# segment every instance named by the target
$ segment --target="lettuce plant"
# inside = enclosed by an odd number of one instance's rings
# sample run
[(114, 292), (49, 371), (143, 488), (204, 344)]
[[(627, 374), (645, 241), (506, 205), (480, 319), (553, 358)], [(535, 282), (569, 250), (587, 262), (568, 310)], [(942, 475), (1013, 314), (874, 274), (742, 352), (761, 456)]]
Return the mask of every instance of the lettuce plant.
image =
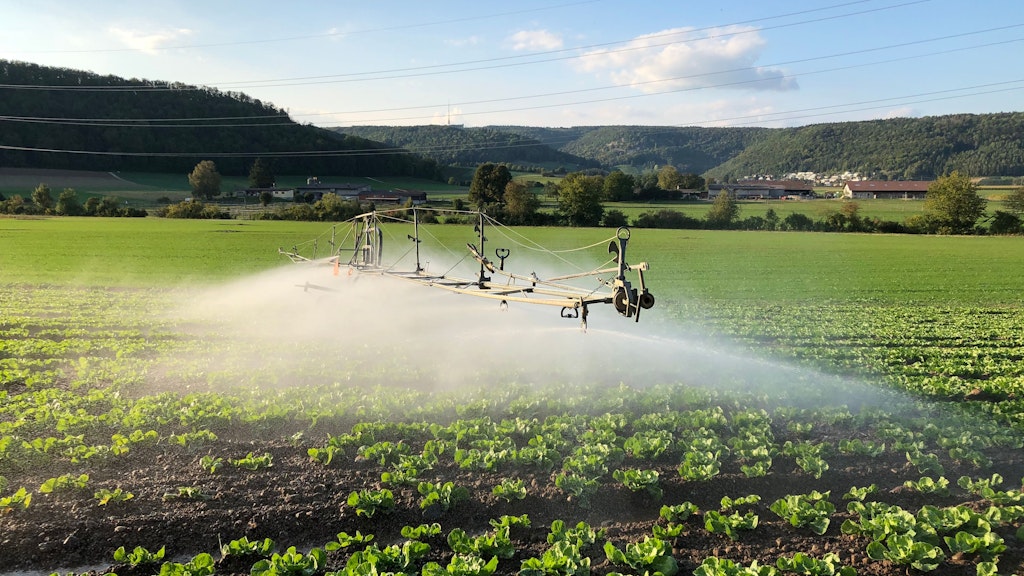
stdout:
[(584, 477), (576, 474), (563, 472), (557, 475), (555, 479), (556, 487), (567, 493), (578, 501), (581, 507), (585, 508), (589, 507), (589, 498), (596, 493), (599, 486), (598, 481), (593, 478)]
[(662, 506), (659, 513), (660, 517), (671, 523), (682, 521), (699, 512), (699, 508), (694, 504), (688, 501), (677, 505), (668, 505)]
[(32, 493), (27, 491), (23, 486), (13, 494), (9, 496), (0, 498), (0, 513), (8, 513), (17, 510), (24, 510), (29, 508), (32, 498)]
[(777, 568), (782, 571), (812, 576), (856, 576), (856, 571), (853, 567), (841, 565), (839, 556), (834, 553), (828, 553), (819, 559), (798, 551), (791, 557), (779, 557), (776, 563)]
[(330, 552), (344, 549), (356, 544), (363, 544), (372, 541), (374, 537), (373, 534), (363, 535), (358, 529), (354, 535), (350, 535), (345, 532), (341, 532), (336, 535), (336, 540), (326, 543), (323, 550)]
[(94, 499), (98, 500), (98, 505), (103, 506), (112, 503), (122, 503), (135, 497), (134, 494), (126, 491), (119, 487), (118, 487), (113, 490), (105, 489), (97, 490), (94, 494)]
[(454, 554), (448, 565), (443, 567), (435, 562), (429, 562), (425, 564), (421, 572), (422, 576), (491, 576), (498, 567), (498, 557), (492, 557), (489, 561), (474, 555)]
[(451, 481), (440, 483), (420, 482), (417, 486), (417, 490), (421, 495), (420, 508), (425, 510), (432, 507), (435, 507), (442, 511), (447, 511), (459, 503), (469, 498), (469, 491), (464, 487), (456, 487)]
[(935, 494), (941, 496), (949, 496), (949, 482), (946, 478), (941, 476), (937, 479), (925, 476), (916, 481), (908, 480), (904, 482), (904, 487), (919, 493), (928, 494)]
[(773, 502), (769, 509), (781, 518), (788, 521), (793, 527), (807, 527), (818, 536), (824, 534), (830, 523), (830, 518), (836, 508), (827, 500), (830, 492), (820, 493), (813, 490), (810, 494), (800, 495), (788, 495)]
[(193, 557), (188, 563), (166, 562), (160, 568), (159, 576), (212, 576), (216, 571), (216, 567), (215, 562), (210, 554), (206, 553), (201, 553)]
[(930, 571), (935, 569), (944, 561), (945, 556), (941, 549), (927, 542), (915, 540), (911, 534), (892, 534), (883, 541), (874, 541), (868, 544), (866, 551), (869, 558), (876, 560), (887, 560), (899, 565), (908, 565), (920, 571)]
[(852, 487), (841, 497), (845, 500), (851, 500), (864, 501), (868, 495), (877, 493), (878, 489), (878, 485), (873, 483), (866, 487)]
[(374, 490), (366, 489), (354, 491), (348, 496), (347, 504), (355, 509), (358, 516), (365, 516), (370, 519), (378, 512), (388, 513), (394, 510), (395, 506), (395, 501), (392, 491), (387, 489)]
[(498, 485), (493, 487), (492, 492), (493, 495), (507, 502), (514, 500), (521, 500), (525, 498), (527, 493), (523, 479), (504, 478)]
[(775, 567), (768, 565), (761, 565), (755, 560), (748, 566), (744, 566), (729, 559), (722, 559), (715, 557), (711, 557), (705, 559), (693, 572), (694, 576), (775, 576), (778, 572)]
[(705, 513), (704, 517), (705, 521), (705, 529), (711, 533), (723, 533), (732, 540), (736, 540), (740, 537), (738, 530), (751, 530), (757, 527), (759, 519), (757, 515), (751, 512), (741, 515), (737, 512), (727, 516), (717, 511), (712, 510)]
[(440, 535), (441, 531), (441, 527), (439, 523), (433, 523), (431, 524), (422, 524), (415, 527), (409, 526), (403, 526), (401, 533), (402, 537), (409, 539), (418, 540)]
[(254, 471), (259, 469), (272, 467), (272, 454), (266, 453), (256, 457), (251, 451), (245, 457), (231, 460), (231, 464), (236, 467)]
[(1004, 539), (994, 532), (988, 532), (980, 536), (961, 531), (952, 536), (944, 536), (944, 541), (951, 554), (963, 553), (970, 554), (977, 554), (983, 561), (991, 561), (1007, 549)]
[(244, 536), (236, 540), (232, 540), (225, 544), (220, 544), (220, 550), (222, 557), (233, 556), (245, 556), (252, 555), (264, 557), (268, 556), (274, 549), (274, 542), (269, 538), (251, 541)]
[(658, 484), (659, 480), (659, 473), (655, 470), (642, 470), (626, 469), (628, 470), (617, 469), (612, 473), (613, 479), (620, 482), (631, 491), (636, 492), (645, 492), (654, 500), (660, 500), (664, 492)]
[(250, 576), (312, 576), (322, 569), (326, 563), (326, 554), (322, 549), (314, 548), (307, 554), (301, 554), (294, 546), (281, 553), (275, 553), (269, 558), (258, 561), (251, 567)]
[(561, 520), (554, 520), (552, 524), (550, 532), (547, 537), (547, 542), (553, 545), (559, 542), (568, 542), (574, 546), (581, 549), (591, 546), (599, 539), (604, 537), (604, 529), (595, 529), (585, 522), (581, 521), (571, 528), (567, 528), (565, 522)]
[(651, 575), (659, 573), (665, 576), (672, 576), (678, 572), (678, 565), (675, 558), (671, 556), (672, 546), (667, 542), (660, 539), (645, 536), (643, 540), (638, 542), (627, 543), (624, 549), (620, 550), (610, 541), (605, 543), (604, 550), (609, 561), (615, 564), (628, 566), (634, 569), (638, 574)]
[(591, 572), (591, 561), (589, 557), (582, 555), (579, 548), (571, 543), (563, 540), (553, 544), (539, 557), (531, 557), (522, 561), (518, 576), (589, 576)]
[(69, 474), (65, 474), (57, 477), (50, 478), (43, 482), (39, 489), (40, 494), (47, 494), (60, 491), (64, 491), (78, 489), (84, 489), (87, 485), (89, 478), (88, 474), (82, 474), (76, 477)]
[(113, 554), (113, 559), (117, 562), (125, 563), (132, 567), (148, 564), (154, 564), (161, 561), (164, 557), (166, 548), (162, 547), (156, 552), (151, 552), (141, 546), (137, 546), (129, 552), (124, 546), (120, 546)]

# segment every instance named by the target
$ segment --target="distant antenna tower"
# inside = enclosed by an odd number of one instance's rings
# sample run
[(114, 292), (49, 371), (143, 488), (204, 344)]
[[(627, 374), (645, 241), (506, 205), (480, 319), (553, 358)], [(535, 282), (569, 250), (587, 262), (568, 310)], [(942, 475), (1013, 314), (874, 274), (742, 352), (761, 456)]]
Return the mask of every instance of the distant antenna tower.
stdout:
[(450, 101), (448, 101), (447, 106), (447, 125), (450, 126)]

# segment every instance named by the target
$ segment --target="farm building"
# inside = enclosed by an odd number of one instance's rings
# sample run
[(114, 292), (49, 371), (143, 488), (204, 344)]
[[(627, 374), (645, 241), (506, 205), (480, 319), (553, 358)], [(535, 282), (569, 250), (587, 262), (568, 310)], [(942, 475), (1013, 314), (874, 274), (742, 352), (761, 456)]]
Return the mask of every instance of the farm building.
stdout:
[(359, 194), (359, 200), (364, 202), (404, 204), (406, 202), (411, 200), (414, 205), (418, 205), (426, 203), (427, 199), (427, 195), (425, 191), (402, 190), (389, 190), (387, 191), (375, 191)]
[(381, 203), (403, 203), (410, 200), (415, 204), (426, 203), (427, 195), (422, 191), (395, 190), (383, 191), (374, 191), (370, 185), (343, 183), (333, 184), (320, 182), (317, 178), (310, 178), (305, 185), (292, 187), (248, 188), (228, 195), (256, 198), (264, 191), (268, 191), (272, 193), (275, 200), (293, 200), (297, 198), (306, 201), (318, 201), (326, 194), (333, 193), (346, 200)]
[(224, 196), (230, 198), (239, 197), (254, 198), (258, 198), (261, 193), (266, 192), (270, 192), (275, 200), (293, 200), (295, 196), (295, 188), (275, 187), (269, 187), (265, 188), (248, 188), (225, 193)]
[(931, 181), (851, 181), (846, 183), (843, 190), (844, 198), (863, 199), (924, 199)]
[(322, 182), (316, 177), (308, 178), (306, 185), (295, 186), (294, 193), (296, 197), (309, 199), (316, 201), (320, 199), (326, 194), (333, 193), (343, 198), (353, 200), (358, 198), (363, 194), (372, 193), (371, 185), (363, 184), (342, 183), (334, 184)]
[(709, 196), (712, 198), (718, 195), (721, 190), (725, 190), (736, 199), (779, 199), (791, 197), (805, 198), (814, 196), (813, 184), (804, 181), (788, 180), (745, 180), (727, 184), (709, 184)]

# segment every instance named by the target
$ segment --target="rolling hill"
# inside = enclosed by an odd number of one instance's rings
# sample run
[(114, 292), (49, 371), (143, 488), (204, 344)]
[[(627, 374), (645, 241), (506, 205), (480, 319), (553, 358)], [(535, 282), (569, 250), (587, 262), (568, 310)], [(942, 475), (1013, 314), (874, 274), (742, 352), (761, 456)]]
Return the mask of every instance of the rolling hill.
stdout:
[(819, 124), (790, 128), (725, 128), (633, 126), (600, 126), (557, 128), (506, 126), (467, 128), (459, 126), (368, 126), (328, 129), (293, 122), (283, 110), (240, 93), (176, 83), (102, 76), (88, 72), (0, 60), (0, 94), (5, 112), (0, 118), (0, 166), (87, 170), (115, 170), (186, 173), (201, 159), (213, 159), (224, 174), (245, 174), (256, 156), (273, 158), (276, 173), (354, 176), (413, 176), (439, 179), (443, 165), (457, 165), (469, 169), (482, 162), (498, 162), (529, 170), (569, 171), (595, 168), (646, 171), (665, 165), (726, 181), (758, 174), (780, 175), (791, 172), (839, 173), (849, 171), (884, 179), (928, 179), (955, 170), (978, 176), (1024, 176), (1024, 112), (956, 115)]

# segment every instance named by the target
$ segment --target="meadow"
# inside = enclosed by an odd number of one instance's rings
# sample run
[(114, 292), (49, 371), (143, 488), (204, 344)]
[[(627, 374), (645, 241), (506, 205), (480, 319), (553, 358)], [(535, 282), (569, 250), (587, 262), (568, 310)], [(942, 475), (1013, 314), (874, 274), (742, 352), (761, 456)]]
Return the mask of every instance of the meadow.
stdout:
[[(471, 298), (397, 290), (322, 269), (295, 267), (276, 248), (327, 246), (324, 223), (35, 218), (0, 220), (0, 564), (8, 567), (145, 574), (373, 574), (474, 575), (697, 574), (1010, 574), (1024, 571), (1024, 457), (1024, 313), (1019, 302), (1024, 244), (1015, 238), (648, 230), (633, 229), (628, 260), (649, 262), (648, 283), (658, 302), (640, 322), (597, 314), (587, 334), (560, 318), (516, 308), (504, 314)], [(489, 247), (511, 247), (510, 264), (551, 268), (568, 262), (532, 255), (517, 243), (520, 234), (554, 251), (598, 243), (613, 233), (609, 229), (488, 228)], [(474, 237), (470, 226), (431, 225), (424, 232), (457, 253)], [(572, 255), (573, 266), (595, 267), (609, 258), (603, 246)], [(388, 231), (385, 244), (406, 252), (408, 227)], [(340, 293), (304, 290), (310, 279)]]
[[(48, 184), (54, 196), (67, 187), (80, 192), (80, 202), (91, 196), (113, 196), (133, 207), (151, 209), (162, 205), (160, 200), (165, 198), (177, 203), (192, 195), (186, 174), (127, 172), (120, 173), (17, 169), (0, 169), (0, 195), (20, 194), (27, 198), (35, 187), (42, 183)], [(829, 197), (839, 191), (835, 188), (817, 188), (815, 192), (822, 198), (811, 200), (774, 200), (740, 201), (740, 218), (763, 216), (771, 209), (782, 219), (793, 213), (803, 214), (817, 221), (832, 213), (841, 211), (843, 200)], [(400, 177), (361, 177), (338, 179), (325, 178), (325, 181), (342, 181), (369, 185), (376, 190), (402, 189), (427, 191), (433, 205), (448, 205), (456, 199), (466, 200), (468, 188), (429, 180)], [(925, 213), (924, 202), (919, 200), (858, 200), (859, 214), (862, 218), (903, 223), (907, 218)], [(683, 202), (619, 202), (606, 204), (606, 210), (619, 210), (631, 221), (644, 213), (668, 209), (678, 211), (695, 218), (703, 219), (712, 206), (710, 201), (687, 201)], [(989, 200), (987, 214), (1003, 209), (1002, 200), (1011, 188), (988, 186), (980, 189), (980, 194)], [(226, 193), (248, 187), (248, 178), (240, 176), (222, 176), (222, 190)], [(562, 178), (528, 173), (516, 173), (513, 179), (526, 183), (557, 183)], [(277, 186), (295, 186), (305, 183), (306, 175), (278, 175)], [(553, 214), (558, 207), (552, 198), (541, 195), (541, 211)], [(215, 201), (227, 206), (236, 206), (245, 202), (225, 197)], [(467, 173), (462, 178), (471, 178), (473, 174)]]

